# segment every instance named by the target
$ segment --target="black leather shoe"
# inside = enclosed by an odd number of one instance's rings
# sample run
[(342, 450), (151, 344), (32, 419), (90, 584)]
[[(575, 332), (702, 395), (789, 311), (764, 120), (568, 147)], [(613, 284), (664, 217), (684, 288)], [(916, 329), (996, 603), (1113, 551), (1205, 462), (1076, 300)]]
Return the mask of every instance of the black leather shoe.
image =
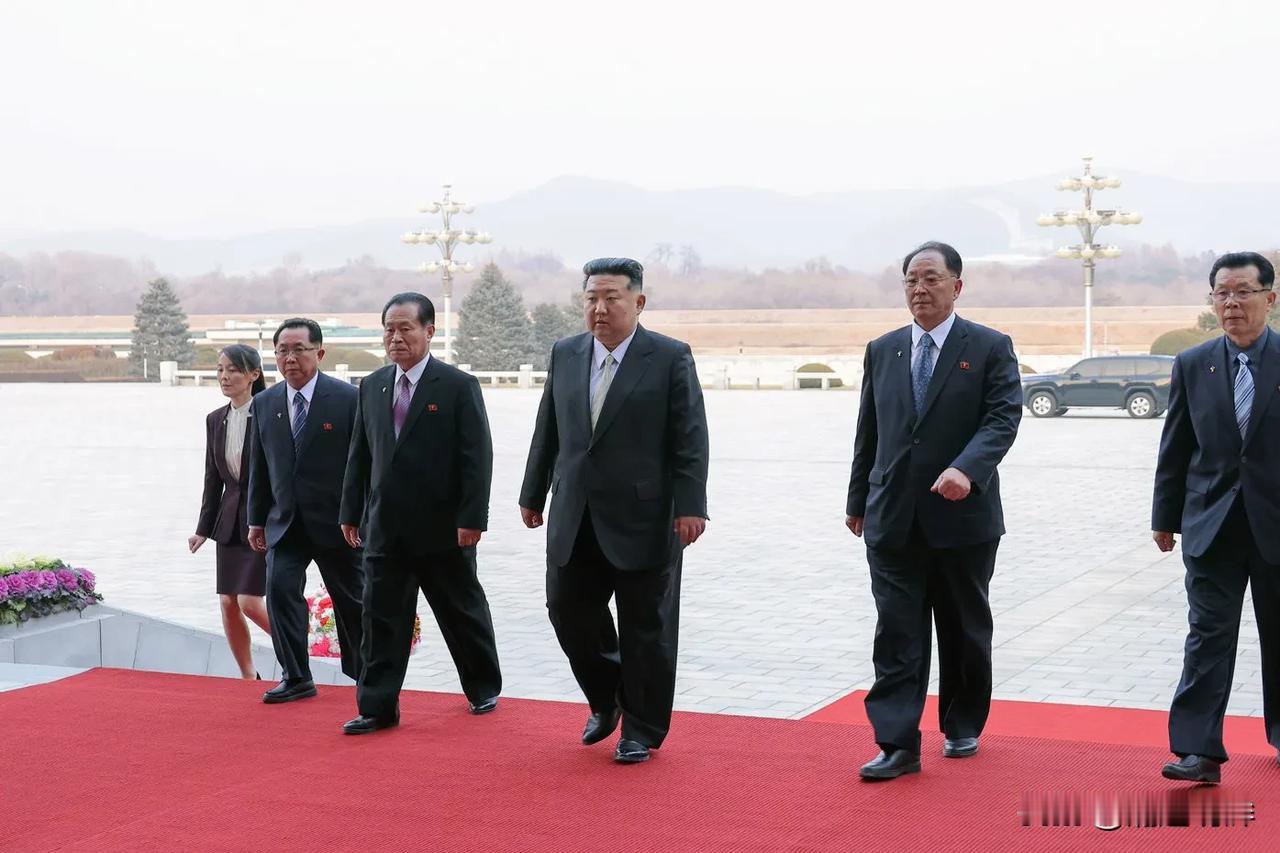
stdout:
[(890, 754), (881, 751), (875, 759), (863, 765), (860, 769), (859, 774), (863, 779), (872, 780), (886, 780), (896, 778), (904, 774), (920, 772), (921, 767), (919, 753), (903, 749), (896, 749)]
[(650, 759), (650, 748), (638, 742), (624, 738), (622, 738), (617, 745), (614, 756), (615, 762), (625, 764), (633, 764), (645, 762)]
[(313, 679), (294, 681), (283, 680), (275, 687), (263, 693), (263, 702), (267, 704), (278, 704), (316, 696), (317, 692)]
[(944, 741), (944, 757), (951, 758), (960, 758), (974, 755), (978, 750), (979, 746), (978, 737), (968, 737), (964, 738), (946, 738)]
[(1221, 763), (1204, 757), (1193, 755), (1188, 755), (1176, 761), (1165, 764), (1162, 770), (1162, 774), (1165, 778), (1174, 780), (1207, 783), (1219, 783), (1221, 778)]
[(362, 714), (343, 724), (343, 733), (349, 735), (368, 734), (379, 730), (399, 726), (399, 714), (397, 710), (393, 715), (382, 717), (370, 716)]
[(621, 718), (621, 712), (618, 707), (603, 713), (592, 713), (589, 717), (582, 736), (582, 744), (587, 745), (592, 745), (601, 741), (611, 735), (616, 729)]
[(494, 696), (489, 698), (475, 702), (470, 703), (470, 713), (474, 715), (480, 715), (489, 713), (496, 709), (498, 702), (498, 697)]

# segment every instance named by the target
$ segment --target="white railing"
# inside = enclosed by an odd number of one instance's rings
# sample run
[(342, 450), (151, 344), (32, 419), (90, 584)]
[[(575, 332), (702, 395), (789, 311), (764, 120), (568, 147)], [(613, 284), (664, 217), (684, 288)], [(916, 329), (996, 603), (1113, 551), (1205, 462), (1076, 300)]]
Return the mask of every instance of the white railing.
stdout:
[[(799, 391), (803, 386), (803, 380), (814, 380), (823, 391), (837, 387), (850, 388), (858, 385), (839, 373), (795, 370), (764, 375), (754, 373), (750, 375), (730, 374), (727, 367), (722, 367), (700, 378), (704, 387), (718, 390), (776, 388)], [(522, 365), (520, 369), (511, 371), (473, 371), (468, 364), (460, 364), (459, 368), (475, 376), (481, 385), (492, 388), (500, 387), (530, 389), (541, 387), (545, 383), (547, 371), (533, 370), (531, 365)], [(216, 384), (216, 370), (177, 369), (175, 362), (166, 362), (161, 365), (161, 384), (199, 386), (207, 382)], [(363, 370), (354, 371), (344, 364), (338, 364), (329, 374), (335, 378), (349, 382), (365, 378), (375, 371)], [(264, 376), (269, 384), (279, 381), (279, 373), (273, 370), (264, 370)]]
[[(545, 382), (547, 371), (534, 371), (531, 365), (522, 365), (518, 371), (473, 371), (465, 364), (458, 367), (475, 376), (480, 384), (490, 387), (511, 387), (527, 389), (538, 387)], [(189, 385), (199, 386), (207, 382), (216, 384), (217, 378), (216, 369), (178, 369), (175, 362), (164, 362), (161, 367), (161, 383), (172, 385)], [(338, 364), (329, 373), (332, 377), (344, 381), (362, 380), (375, 371), (369, 370), (351, 370), (347, 364)], [(280, 380), (279, 371), (264, 369), (263, 374), (269, 386)]]

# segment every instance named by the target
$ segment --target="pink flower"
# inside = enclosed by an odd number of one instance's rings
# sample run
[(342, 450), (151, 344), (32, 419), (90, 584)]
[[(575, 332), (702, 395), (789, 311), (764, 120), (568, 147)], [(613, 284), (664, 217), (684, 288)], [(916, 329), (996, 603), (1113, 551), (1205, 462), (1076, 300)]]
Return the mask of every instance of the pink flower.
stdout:
[(60, 586), (67, 592), (75, 592), (79, 590), (79, 580), (73, 571), (65, 569), (59, 569), (54, 573)]

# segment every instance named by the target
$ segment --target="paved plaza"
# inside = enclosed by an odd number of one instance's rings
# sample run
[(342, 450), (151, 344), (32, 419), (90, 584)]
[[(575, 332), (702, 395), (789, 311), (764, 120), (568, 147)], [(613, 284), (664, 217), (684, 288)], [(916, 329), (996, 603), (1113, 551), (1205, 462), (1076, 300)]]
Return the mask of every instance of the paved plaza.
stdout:
[[(858, 398), (848, 391), (707, 391), (712, 453), (707, 534), (685, 556), (677, 709), (784, 717), (801, 716), (854, 689), (870, 686), (874, 611), (863, 544), (844, 528), (843, 513)], [(1008, 533), (1002, 543), (991, 593), (995, 619), (995, 693), (998, 698), (1166, 709), (1179, 674), (1186, 621), (1181, 554), (1160, 555), (1149, 537), (1151, 483), (1162, 420), (1134, 421), (1121, 414), (1071, 414), (1053, 420), (1024, 419), (1019, 438), (1001, 470)], [(201, 487), (205, 414), (223, 401), (217, 389), (144, 385), (0, 385), (0, 558), (20, 553), (56, 555), (95, 571), (108, 604), (219, 632), (212, 542), (194, 556), (186, 552), (186, 538), (194, 529)], [(544, 593), (544, 533), (523, 528), (515, 505), (540, 392), (496, 389), (485, 394), (494, 436), (495, 466), (490, 528), (479, 548), (481, 576), (492, 606), (508, 696), (578, 701), (580, 696), (546, 617)], [(1246, 602), (1230, 713), (1262, 715), (1257, 634), (1250, 600)], [(459, 692), (452, 665), (424, 602), (424, 642), (411, 663), (408, 687)]]

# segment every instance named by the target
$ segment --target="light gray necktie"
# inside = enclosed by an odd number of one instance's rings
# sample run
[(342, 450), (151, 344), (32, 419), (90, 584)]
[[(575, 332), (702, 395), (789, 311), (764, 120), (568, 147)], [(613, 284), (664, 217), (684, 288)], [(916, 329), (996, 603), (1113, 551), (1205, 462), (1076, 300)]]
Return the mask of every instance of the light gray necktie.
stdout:
[(591, 422), (593, 431), (598, 420), (611, 383), (615, 373), (616, 361), (610, 352), (605, 357), (599, 378), (596, 385), (591, 401)]
[(1239, 367), (1234, 388), (1235, 415), (1242, 438), (1246, 435), (1250, 418), (1255, 389), (1253, 378), (1249, 368), (1249, 357), (1244, 353), (1239, 353), (1237, 357)]

